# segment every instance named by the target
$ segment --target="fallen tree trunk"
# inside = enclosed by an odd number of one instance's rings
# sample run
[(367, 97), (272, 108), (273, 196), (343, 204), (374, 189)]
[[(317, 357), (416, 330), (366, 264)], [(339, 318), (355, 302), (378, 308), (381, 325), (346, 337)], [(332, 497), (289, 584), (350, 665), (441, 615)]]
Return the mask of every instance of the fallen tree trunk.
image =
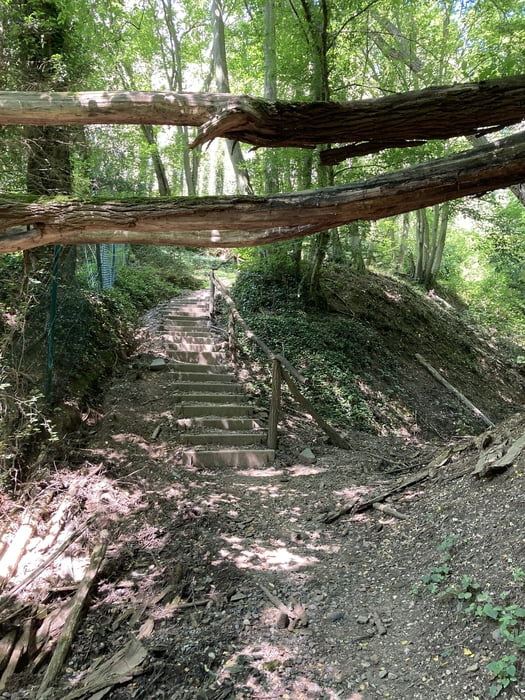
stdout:
[[(187, 197), (152, 199), (124, 199), (117, 201), (45, 200), (33, 197), (0, 197), (0, 254), (56, 243), (126, 243), (207, 247), (241, 247), (259, 245), (300, 237), (357, 220), (374, 220), (470, 195), (481, 194), (525, 180), (525, 131), (487, 145), (424, 164), (382, 175), (360, 183), (303, 192), (262, 196)], [(20, 227), (14, 231), (5, 229)]]
[(370, 153), (389, 147), (406, 147), (432, 139), (487, 133), (521, 121), (525, 116), (525, 74), (479, 82), (440, 87), (435, 87), (377, 98), (346, 102), (278, 102), (242, 95), (195, 93), (111, 91), (67, 93), (0, 92), (0, 125), (137, 124), (157, 124), (195, 126), (200, 127), (199, 135), (192, 145), (198, 145), (219, 137), (266, 147), (294, 147), (311, 148), (321, 144), (348, 143), (353, 145), (342, 150), (326, 151), (321, 159), (326, 163), (333, 163), (354, 155)]

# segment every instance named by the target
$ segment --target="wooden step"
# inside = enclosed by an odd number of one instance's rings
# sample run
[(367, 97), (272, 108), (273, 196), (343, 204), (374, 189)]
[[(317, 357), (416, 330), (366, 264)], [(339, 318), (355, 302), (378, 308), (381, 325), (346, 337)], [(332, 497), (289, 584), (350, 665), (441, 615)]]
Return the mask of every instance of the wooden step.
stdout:
[(180, 393), (177, 389), (174, 396), (176, 401), (182, 404), (205, 403), (209, 404), (216, 403), (228, 405), (231, 404), (240, 405), (244, 405), (248, 400), (245, 394), (231, 392), (227, 393), (215, 392), (197, 392), (193, 391), (189, 393)]
[(203, 429), (216, 430), (220, 429), (224, 430), (243, 431), (260, 430), (260, 425), (254, 418), (232, 417), (204, 416), (195, 416), (190, 418), (183, 418), (177, 419), (176, 424), (180, 430), (191, 430), (195, 428)]
[(218, 375), (216, 374), (231, 376), (228, 373), (230, 369), (227, 363), (215, 364), (205, 364), (207, 363), (198, 364), (190, 362), (179, 361), (175, 358), (170, 358), (169, 366), (170, 370), (177, 372), (205, 374), (213, 376)]
[(205, 352), (220, 352), (221, 349), (218, 343), (196, 343), (188, 341), (182, 340), (181, 341), (173, 342), (167, 347), (168, 352), (175, 351), (182, 351)]
[(168, 349), (168, 354), (170, 358), (173, 358), (182, 362), (193, 363), (200, 365), (218, 365), (229, 362), (224, 352), (216, 351), (207, 351), (203, 352), (187, 350), (180, 350)]
[[(236, 384), (236, 378), (232, 375), (225, 372), (220, 373), (197, 371), (182, 371), (178, 373), (178, 379), (181, 384), (188, 382), (195, 382), (199, 384), (205, 383), (208, 384)], [(201, 369), (198, 365), (197, 370)]]
[(183, 463), (187, 465), (199, 467), (220, 467), (224, 466), (229, 467), (260, 468), (268, 465), (274, 460), (275, 454), (273, 450), (267, 449), (226, 449), (207, 450), (189, 449), (184, 452), (183, 457)]
[(179, 392), (180, 392), (187, 396), (194, 394), (198, 395), (210, 393), (222, 394), (226, 396), (231, 395), (244, 395), (243, 388), (234, 382), (215, 382), (209, 381), (199, 382), (190, 380), (185, 382), (177, 382), (175, 390), (178, 396)]
[(181, 437), (181, 442), (186, 445), (215, 445), (235, 447), (242, 447), (261, 444), (267, 440), (267, 433), (264, 431), (255, 432), (211, 431), (210, 432), (190, 433), (184, 433)]
[(200, 417), (217, 417), (221, 418), (240, 417), (246, 418), (253, 416), (253, 407), (249, 404), (231, 404), (227, 403), (223, 404), (213, 403), (207, 404), (182, 404), (176, 407), (177, 416), (181, 418)]

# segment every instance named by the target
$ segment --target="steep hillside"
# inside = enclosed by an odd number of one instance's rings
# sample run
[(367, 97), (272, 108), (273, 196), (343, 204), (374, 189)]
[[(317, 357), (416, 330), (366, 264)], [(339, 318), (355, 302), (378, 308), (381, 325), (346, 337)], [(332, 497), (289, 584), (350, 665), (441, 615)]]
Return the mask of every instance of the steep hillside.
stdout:
[(420, 355), (494, 423), (508, 416), (524, 405), (525, 377), (502, 349), (499, 338), (489, 332), (483, 332), (469, 324), (468, 314), (463, 310), (459, 311), (434, 293), (425, 294), (400, 281), (374, 273), (359, 275), (332, 273), (324, 283), (324, 290), (331, 310), (357, 321), (374, 331), (377, 343), (370, 354), (371, 366), (368, 373), (373, 379), (372, 389), (380, 397), (390, 395), (407, 419), (406, 427), (408, 431), (430, 437), (481, 431), (488, 426), (432, 376), (415, 356)]

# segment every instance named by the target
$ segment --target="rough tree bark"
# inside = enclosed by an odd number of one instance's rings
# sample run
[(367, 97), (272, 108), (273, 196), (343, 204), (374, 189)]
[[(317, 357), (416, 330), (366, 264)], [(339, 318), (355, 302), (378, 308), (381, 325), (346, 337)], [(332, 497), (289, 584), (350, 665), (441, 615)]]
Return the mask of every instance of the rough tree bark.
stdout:
[[(520, 133), (481, 147), (427, 163), (373, 178), (364, 182), (303, 192), (262, 196), (240, 196), (108, 201), (51, 200), (47, 202), (39, 198), (0, 197), (0, 253), (30, 248), (53, 243), (78, 243), (123, 242), (206, 247), (237, 247), (258, 245), (300, 237), (359, 219), (374, 220), (474, 194), (480, 194), (525, 180), (525, 133)], [(33, 229), (9, 231), (4, 229), (27, 226)]]
[(142, 92), (30, 93), (0, 92), (0, 125), (20, 124), (38, 125), (147, 123), (198, 126), (201, 130), (193, 146), (221, 137), (265, 147), (292, 146), (309, 148), (328, 143), (348, 143), (352, 145), (326, 151), (321, 154), (321, 163), (332, 164), (350, 156), (376, 152), (385, 148), (417, 145), (429, 139), (439, 139), (462, 135), (487, 133), (518, 122), (525, 118), (525, 74), (487, 81), (443, 87), (435, 87), (373, 99), (345, 103), (327, 102), (274, 102), (247, 96), (204, 93)]

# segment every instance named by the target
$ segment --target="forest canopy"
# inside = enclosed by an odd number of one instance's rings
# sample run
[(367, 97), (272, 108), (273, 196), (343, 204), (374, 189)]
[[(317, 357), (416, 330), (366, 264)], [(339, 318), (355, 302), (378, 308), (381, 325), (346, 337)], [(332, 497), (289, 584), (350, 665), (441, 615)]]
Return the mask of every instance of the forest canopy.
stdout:
[(456, 213), (473, 207), (457, 200), (508, 186), (523, 202), (523, 151), (519, 125), (525, 115), (524, 20), (517, 0), (506, 0), (497, 7), (486, 0), (470, 2), (339, 3), (335, 0), (196, 2), (152, 0), (122, 4), (73, 3), (68, 0), (11, 0), (1, 5), (3, 74), (0, 83), (1, 165), (0, 251), (7, 253), (58, 243), (131, 242), (170, 245), (237, 247), (311, 237), (297, 256), (316, 270), (330, 247), (358, 259), (372, 222), (401, 215), (391, 229), (400, 246), (399, 261), (406, 258), (408, 228), (414, 243), (415, 279), (434, 279), (440, 267), (447, 231)]

